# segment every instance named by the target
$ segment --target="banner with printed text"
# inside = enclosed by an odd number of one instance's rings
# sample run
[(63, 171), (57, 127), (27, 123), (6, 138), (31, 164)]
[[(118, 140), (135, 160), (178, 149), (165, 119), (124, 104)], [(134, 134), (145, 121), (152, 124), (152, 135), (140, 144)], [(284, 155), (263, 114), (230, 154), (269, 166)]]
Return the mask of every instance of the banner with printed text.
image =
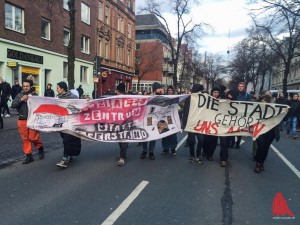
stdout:
[(46, 132), (57, 131), (62, 131), (82, 138), (99, 141), (110, 142), (136, 142), (156, 140), (181, 131), (181, 125), (178, 113), (178, 103), (189, 95), (157, 96), (148, 96), (120, 95), (90, 101), (79, 99), (68, 99), (48, 98), (35, 96), (31, 96), (28, 101), (28, 115), (27, 126), (32, 129)]
[(267, 132), (281, 122), (287, 113), (289, 107), (285, 105), (266, 103), (236, 101), (218, 100), (207, 94), (192, 94), (188, 119), (185, 131), (220, 136), (253, 136), (254, 140), (260, 135)]

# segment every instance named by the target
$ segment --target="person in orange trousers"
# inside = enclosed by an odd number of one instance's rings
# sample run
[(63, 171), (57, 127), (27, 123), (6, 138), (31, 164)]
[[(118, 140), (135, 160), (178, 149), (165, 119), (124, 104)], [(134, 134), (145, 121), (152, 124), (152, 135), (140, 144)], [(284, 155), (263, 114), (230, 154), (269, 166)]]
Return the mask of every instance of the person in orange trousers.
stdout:
[(38, 131), (31, 129), (27, 127), (28, 107), (27, 102), (28, 98), (31, 94), (33, 86), (33, 84), (32, 80), (25, 80), (23, 83), (23, 88), (21, 92), (17, 95), (13, 101), (12, 105), (12, 109), (13, 108), (17, 109), (18, 113), (19, 113), (18, 128), (20, 135), (22, 139), (22, 144), (23, 150), (26, 155), (26, 157), (24, 161), (23, 160), (23, 164), (27, 164), (33, 162), (34, 160), (32, 154), (32, 142), (37, 150), (38, 148), (39, 154), (39, 158), (42, 159), (44, 158), (44, 148), (42, 143), (40, 139), (40, 134)]

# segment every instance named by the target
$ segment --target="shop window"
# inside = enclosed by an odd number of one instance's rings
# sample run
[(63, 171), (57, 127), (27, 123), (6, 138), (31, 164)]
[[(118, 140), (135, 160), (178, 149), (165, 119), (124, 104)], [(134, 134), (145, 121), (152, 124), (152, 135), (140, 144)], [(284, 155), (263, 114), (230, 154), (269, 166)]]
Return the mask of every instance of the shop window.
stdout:
[(80, 68), (80, 82), (83, 83), (87, 83), (88, 81), (88, 67), (82, 66)]
[(24, 33), (24, 10), (16, 6), (12, 5), (8, 3), (5, 3), (5, 28), (16, 31), (22, 33)]
[(42, 18), (41, 21), (41, 36), (43, 39), (50, 40), (50, 22), (47, 20)]

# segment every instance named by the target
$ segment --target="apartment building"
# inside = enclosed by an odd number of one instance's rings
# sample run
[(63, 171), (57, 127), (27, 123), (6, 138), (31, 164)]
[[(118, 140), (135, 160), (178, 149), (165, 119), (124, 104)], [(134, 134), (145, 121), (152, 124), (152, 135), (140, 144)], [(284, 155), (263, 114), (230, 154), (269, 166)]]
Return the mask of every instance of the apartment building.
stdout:
[(106, 94), (114, 92), (118, 84), (122, 82), (126, 84), (127, 91), (131, 90), (132, 84), (132, 78), (134, 71), (134, 56), (135, 34), (135, 1), (131, 0), (102, 0), (98, 2), (97, 36), (96, 41), (96, 52), (100, 67), (98, 69), (98, 94)]
[[(138, 78), (136, 77), (134, 78), (132, 88), (133, 86), (133, 92), (135, 92), (139, 89), (140, 91), (145, 90), (151, 93), (152, 89), (152, 85), (154, 82), (158, 82), (165, 86), (172, 85), (173, 83), (172, 77), (173, 73), (173, 68), (171, 62), (171, 51), (167, 41), (167, 34), (166, 30), (164, 26), (158, 19), (155, 15), (151, 14), (144, 15), (136, 15), (136, 25), (135, 29), (136, 35), (136, 60), (141, 62), (138, 71), (142, 77), (140, 81), (140, 85), (138, 89)], [(145, 74), (141, 74), (147, 66), (151, 68)]]

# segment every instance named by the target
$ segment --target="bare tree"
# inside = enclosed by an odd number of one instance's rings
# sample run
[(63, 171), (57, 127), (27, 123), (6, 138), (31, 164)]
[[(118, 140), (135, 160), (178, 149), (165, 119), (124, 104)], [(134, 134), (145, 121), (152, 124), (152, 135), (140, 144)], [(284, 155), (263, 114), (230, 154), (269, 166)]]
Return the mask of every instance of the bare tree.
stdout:
[(209, 85), (212, 87), (216, 85), (216, 81), (220, 78), (221, 75), (226, 73), (226, 68), (224, 65), (225, 62), (221, 56), (217, 54), (211, 54), (206, 57), (205, 73), (205, 79), (207, 83), (207, 89), (209, 89)]
[(162, 49), (160, 52), (160, 48), (162, 44), (158, 41), (156, 42), (150, 47), (152, 48), (143, 48), (143, 45), (140, 45), (140, 49), (136, 49), (135, 54), (135, 65), (136, 75), (138, 78), (137, 88), (139, 92), (140, 90), (140, 82), (143, 77), (147, 74), (155, 71), (159, 71), (162, 72), (162, 65), (160, 64), (160, 60), (162, 57)]
[[(278, 55), (281, 60), (284, 69), (283, 84), (283, 91), (286, 95), (287, 87), (287, 79), (290, 72), (291, 63), (293, 58), (299, 56), (299, 52), (295, 51), (300, 47), (300, 17), (290, 12), (292, 10), (286, 10), (282, 7), (268, 4), (266, 1), (267, 5), (264, 7), (259, 9), (253, 10), (251, 15), (253, 20), (256, 27), (256, 31), (255, 32), (258, 38), (258, 40), (263, 42)], [(279, 38), (280, 36), (284, 36), (283, 38)]]
[(190, 14), (190, 9), (193, 4), (198, 2), (194, 0), (170, 0), (169, 4), (170, 12), (176, 16), (176, 37), (174, 40), (172, 37), (172, 32), (170, 28), (170, 23), (175, 23), (172, 21), (168, 22), (165, 16), (163, 15), (162, 4), (157, 1), (159, 0), (147, 0), (147, 6), (141, 9), (142, 11), (151, 13), (157, 16), (162, 22), (165, 26), (167, 31), (168, 36), (167, 40), (171, 49), (172, 63), (174, 68), (173, 83), (174, 86), (177, 87), (178, 83), (177, 79), (178, 63), (179, 60), (181, 47), (184, 37), (189, 34), (193, 34), (195, 38), (199, 38), (203, 31), (202, 27), (207, 25), (203, 23), (193, 24), (192, 18), (187, 16)]

